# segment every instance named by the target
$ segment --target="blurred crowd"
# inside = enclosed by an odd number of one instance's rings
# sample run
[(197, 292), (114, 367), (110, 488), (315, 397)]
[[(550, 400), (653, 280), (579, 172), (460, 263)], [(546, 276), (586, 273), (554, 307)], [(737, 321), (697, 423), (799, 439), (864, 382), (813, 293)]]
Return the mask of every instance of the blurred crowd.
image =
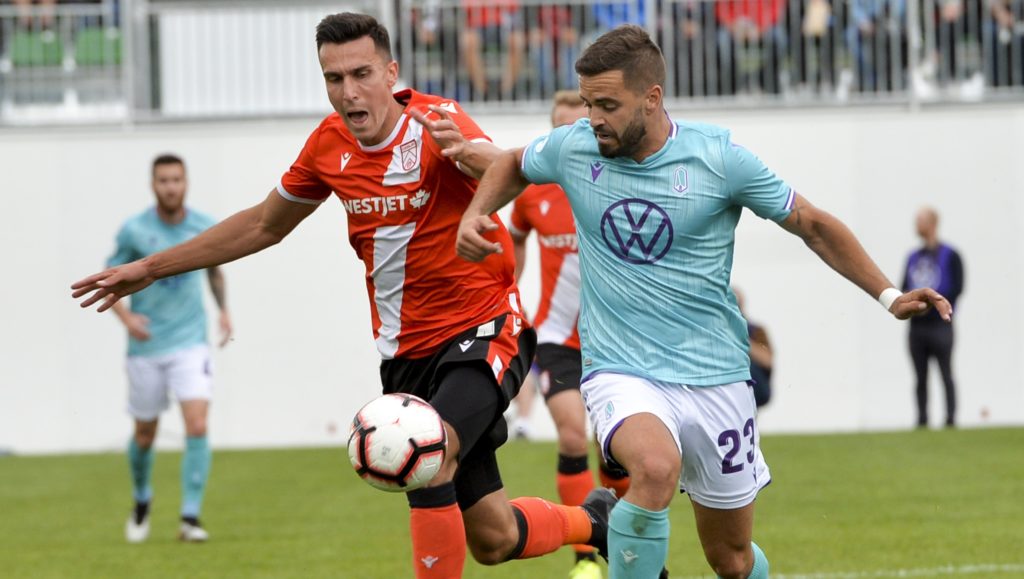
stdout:
[(575, 87), (575, 74), (571, 67), (582, 46), (605, 31), (623, 23), (636, 23), (655, 33), (670, 63), (669, 96), (708, 97), (744, 94), (827, 93), (843, 99), (854, 93), (882, 96), (910, 90), (927, 99), (946, 92), (965, 99), (978, 99), (991, 87), (1024, 86), (1024, 0), (636, 0), (624, 2), (531, 2), (516, 0), (402, 0), (398, 2), (399, 25), (410, 29), (401, 35), (403, 59), (417, 63), (413, 71), (405, 70), (414, 87), (471, 101), (543, 98), (556, 90)]
[(8, 74), (17, 69), (45, 73), (48, 68), (61, 68), (68, 72), (74, 71), (79, 65), (117, 65), (121, 52), (118, 22), (119, 0), (0, 0), (0, 73)]
[[(660, 43), (668, 61), (667, 98), (807, 96), (807, 100), (905, 99), (909, 93), (921, 99), (975, 100), (1024, 89), (1024, 0), (394, 0), (374, 6), (387, 7), (394, 14), (393, 40), (403, 66), (402, 77), (413, 88), (470, 102), (546, 100), (557, 90), (575, 88), (574, 62), (583, 47), (607, 30), (626, 22), (644, 26)], [(0, 87), (10, 73), (35, 73), (48, 70), (68, 72), (120, 66), (121, 50), (119, 0), (0, 0)]]

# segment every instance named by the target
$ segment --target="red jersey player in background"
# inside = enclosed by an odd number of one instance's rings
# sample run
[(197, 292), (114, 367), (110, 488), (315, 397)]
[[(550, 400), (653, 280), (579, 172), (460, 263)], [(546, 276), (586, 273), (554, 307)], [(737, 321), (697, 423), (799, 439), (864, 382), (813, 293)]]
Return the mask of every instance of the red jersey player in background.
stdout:
[[(580, 392), (582, 373), (580, 342), (577, 326), (580, 306), (580, 275), (576, 231), (571, 208), (564, 192), (557, 184), (531, 185), (515, 200), (512, 211), (510, 231), (514, 245), (516, 261), (515, 276), (518, 281), (525, 265), (527, 237), (531, 231), (536, 230), (540, 249), (541, 299), (533, 321), (537, 334), (537, 347), (534, 372), (556, 428), (558, 441), (557, 490), (564, 505), (580, 505), (594, 488), (594, 478), (588, 466), (588, 444), (585, 407)], [(552, 114), (552, 127), (568, 125), (588, 116), (584, 102), (577, 92), (565, 90), (555, 93)], [(601, 577), (593, 546), (575, 545), (576, 564), (571, 577)], [(628, 488), (629, 480), (625, 471), (608, 467), (602, 460), (600, 471), (603, 486), (615, 489), (617, 495), (622, 496)]]
[(510, 236), (496, 216), (487, 238), (508, 250), (482, 265), (456, 258), (455, 240), (460, 218), (475, 193), (477, 179), (500, 152), (454, 101), (407, 90), (392, 94), (398, 78), (398, 63), (392, 59), (388, 31), (370, 16), (346, 13), (326, 17), (316, 28), (317, 49), (329, 99), (335, 109), (310, 136), (299, 157), (263, 202), (236, 214), (182, 245), (89, 277), (72, 285), (75, 299), (93, 293), (81, 303), (84, 308), (100, 301), (99, 311), (161, 278), (234, 260), (277, 244), (334, 191), (346, 208), (350, 243), (365, 264), (374, 338), (383, 359), (380, 367), (384, 392), (408, 392), (429, 400), (444, 420), (450, 446), (441, 470), (428, 487), (407, 493), (416, 578), (461, 578), (467, 547), (483, 565), (542, 555), (567, 544), (589, 543), (605, 551), (608, 513), (615, 499), (609, 492), (595, 491), (583, 507), (567, 507), (536, 498), (506, 499), (494, 451), (508, 436), (502, 413), (519, 388), (532, 360), (537, 336), (521, 317)]

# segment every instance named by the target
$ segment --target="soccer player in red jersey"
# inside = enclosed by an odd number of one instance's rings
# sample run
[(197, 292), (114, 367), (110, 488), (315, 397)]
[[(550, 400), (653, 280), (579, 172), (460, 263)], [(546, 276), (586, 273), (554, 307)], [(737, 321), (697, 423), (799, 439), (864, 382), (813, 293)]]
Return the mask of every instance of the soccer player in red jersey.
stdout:
[(335, 110), (313, 131), (298, 158), (263, 202), (235, 214), (187, 243), (81, 280), (71, 287), (84, 308), (100, 302), (99, 311), (161, 278), (228, 262), (277, 244), (333, 192), (346, 207), (350, 243), (365, 266), (374, 337), (381, 356), (383, 392), (408, 392), (429, 400), (445, 421), (450, 446), (442, 470), (427, 487), (408, 493), (415, 576), (420, 579), (461, 577), (467, 547), (483, 565), (542, 555), (565, 545), (587, 543), (605, 551), (607, 514), (615, 498), (596, 490), (582, 507), (567, 507), (536, 498), (506, 499), (494, 451), (508, 436), (502, 413), (520, 387), (533, 357), (537, 337), (521, 316), (510, 235), (498, 220), (488, 239), (507, 248), (503, 258), (476, 265), (457, 258), (454, 247), (458, 223), (474, 194), (478, 177), (500, 152), (456, 102), (408, 90), (392, 93), (398, 78), (398, 63), (392, 59), (388, 31), (370, 16), (346, 13), (326, 17), (317, 27), (317, 48), (328, 96)]
[[(515, 248), (517, 281), (525, 265), (527, 237), (531, 231), (536, 231), (540, 248), (541, 298), (533, 321), (537, 334), (536, 372), (540, 389), (556, 427), (558, 442), (558, 457), (556, 483), (560, 499), (564, 505), (580, 505), (594, 488), (593, 475), (588, 466), (588, 442), (586, 428), (586, 412), (580, 390), (582, 363), (577, 325), (580, 305), (580, 275), (576, 231), (571, 208), (563, 190), (557, 184), (529, 185), (513, 204), (509, 228)], [(570, 125), (587, 115), (585, 103), (576, 91), (563, 90), (555, 93), (552, 114), (552, 127)], [(576, 544), (574, 577), (600, 576), (593, 547)], [(600, 474), (603, 486), (614, 489), (619, 497), (624, 495), (630, 481), (624, 470), (611, 468), (602, 461)]]

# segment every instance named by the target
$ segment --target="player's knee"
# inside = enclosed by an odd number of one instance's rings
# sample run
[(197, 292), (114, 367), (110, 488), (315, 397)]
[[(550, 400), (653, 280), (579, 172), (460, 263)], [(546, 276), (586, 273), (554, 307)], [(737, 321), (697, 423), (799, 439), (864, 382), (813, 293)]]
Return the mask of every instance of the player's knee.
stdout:
[(708, 563), (719, 577), (726, 579), (746, 579), (753, 565), (753, 555), (746, 549), (737, 549), (728, 547), (706, 549), (705, 553)]
[(134, 439), (137, 446), (141, 449), (146, 450), (152, 447), (155, 437), (155, 430), (137, 430), (134, 435)]
[(638, 458), (630, 464), (629, 471), (635, 485), (640, 485), (656, 487), (667, 487), (674, 490), (678, 483), (681, 465), (677, 457), (671, 457), (649, 454)]
[(468, 540), (469, 551), (475, 561), (483, 565), (496, 565), (506, 561), (516, 545), (518, 537), (518, 532), (516, 528), (502, 529), (490, 528), (483, 532), (477, 533)]
[(190, 420), (186, 423), (186, 434), (190, 437), (202, 437), (207, 435), (207, 422), (205, 417), (198, 417)]
[(558, 443), (559, 453), (568, 456), (585, 456), (588, 451), (588, 441), (585, 428), (571, 427), (558, 427)]

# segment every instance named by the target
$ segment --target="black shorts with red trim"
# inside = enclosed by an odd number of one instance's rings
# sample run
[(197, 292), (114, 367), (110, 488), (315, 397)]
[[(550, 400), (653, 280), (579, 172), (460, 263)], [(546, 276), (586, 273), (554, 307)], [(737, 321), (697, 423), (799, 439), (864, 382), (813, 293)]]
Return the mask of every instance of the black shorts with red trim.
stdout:
[(454, 429), (460, 442), (459, 467), (455, 478), (456, 494), (461, 509), (467, 509), (488, 494), (503, 488), (494, 453), (507, 439), (507, 426), (502, 414), (518, 392), (529, 369), (537, 345), (534, 329), (525, 326), (517, 314), (506, 314), (464, 332), (445, 344), (432, 356), (415, 359), (393, 359), (383, 361), (380, 368), (384, 393), (410, 393), (428, 400), (445, 422)]
[(539, 388), (546, 401), (558, 393), (569, 390), (579, 390), (582, 376), (582, 363), (580, 350), (559, 344), (546, 343), (538, 345), (534, 365), (536, 366)]

